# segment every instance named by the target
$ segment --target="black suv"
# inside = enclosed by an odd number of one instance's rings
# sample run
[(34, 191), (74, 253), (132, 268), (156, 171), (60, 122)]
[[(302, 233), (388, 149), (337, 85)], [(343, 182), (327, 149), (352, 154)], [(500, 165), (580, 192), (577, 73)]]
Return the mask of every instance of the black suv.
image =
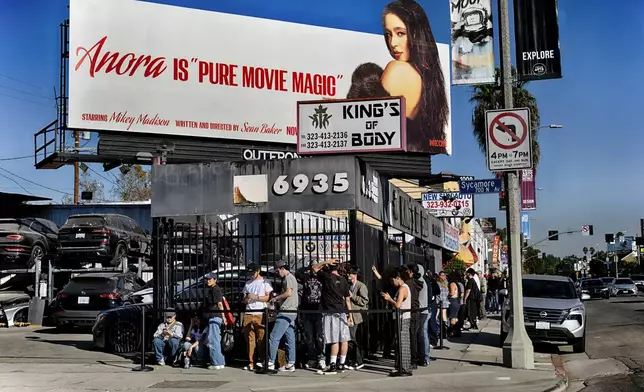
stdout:
[(150, 255), (150, 239), (147, 233), (131, 218), (123, 215), (111, 214), (97, 214), (95, 215), (72, 215), (60, 229), (58, 239), (60, 244), (59, 251), (60, 258), (58, 266), (75, 268), (86, 262), (99, 262), (105, 267), (118, 267), (126, 257), (134, 259), (141, 256), (145, 257)]
[(58, 294), (51, 306), (51, 313), (57, 327), (71, 327), (75, 325), (83, 326), (89, 326), (93, 325), (98, 314), (105, 310), (117, 308), (132, 303), (131, 295), (145, 286), (145, 282), (132, 273), (106, 272), (102, 273), (92, 273), (82, 274), (72, 278), (68, 284)]
[[(19, 218), (15, 219), (0, 219), (0, 270), (11, 269), (29, 269), (33, 268), (37, 259), (45, 260), (48, 259), (54, 260), (56, 255), (58, 244), (58, 227), (52, 222), (44, 219), (36, 218)], [(43, 267), (46, 267), (46, 263), (43, 263)]]

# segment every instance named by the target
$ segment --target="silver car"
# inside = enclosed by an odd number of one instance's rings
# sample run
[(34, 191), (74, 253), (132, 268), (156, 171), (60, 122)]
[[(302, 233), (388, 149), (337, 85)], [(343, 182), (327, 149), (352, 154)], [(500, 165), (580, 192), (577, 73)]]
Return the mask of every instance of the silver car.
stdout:
[[(539, 275), (524, 275), (523, 280), (523, 296), (525, 327), (529, 336), (534, 343), (542, 343), (558, 345), (572, 345), (574, 353), (581, 353), (585, 352), (586, 334), (586, 315), (583, 300), (591, 299), (589, 295), (580, 293), (570, 278), (561, 276)], [(507, 337), (511, 315), (511, 309), (509, 305), (509, 299), (505, 299), (502, 309), (502, 319), (500, 337), (501, 347)]]
[(617, 278), (613, 286), (613, 292), (615, 296), (624, 295), (638, 296), (638, 289), (636, 285), (631, 278)]
[(630, 277), (632, 281), (636, 284), (636, 286), (638, 289), (638, 291), (644, 291), (644, 275), (631, 275)]

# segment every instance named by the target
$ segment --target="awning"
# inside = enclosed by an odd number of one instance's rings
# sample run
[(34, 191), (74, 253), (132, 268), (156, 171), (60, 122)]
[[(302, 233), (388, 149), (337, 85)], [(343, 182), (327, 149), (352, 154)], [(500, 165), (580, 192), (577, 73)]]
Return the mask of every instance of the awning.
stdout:
[(638, 259), (638, 255), (636, 251), (632, 251), (632, 252), (625, 256), (626, 257), (621, 258), (621, 261), (625, 262), (630, 263), (636, 262)]

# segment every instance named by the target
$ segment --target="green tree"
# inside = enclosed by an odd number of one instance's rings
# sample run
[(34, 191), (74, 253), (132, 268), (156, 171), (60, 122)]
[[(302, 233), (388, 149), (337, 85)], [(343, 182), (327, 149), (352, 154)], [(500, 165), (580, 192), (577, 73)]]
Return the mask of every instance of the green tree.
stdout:
[(120, 174), (116, 181), (116, 185), (112, 190), (112, 194), (117, 198), (123, 201), (129, 202), (134, 201), (145, 201), (151, 199), (151, 172), (138, 165), (126, 166), (125, 170), (121, 170)]
[[(473, 133), (478, 144), (483, 153), (486, 149), (486, 137), (487, 129), (485, 115), (485, 111), (490, 110), (500, 109), (504, 107), (503, 90), (500, 81), (500, 68), (495, 72), (497, 83), (489, 85), (479, 85), (474, 87), (470, 101), (475, 104), (472, 119)], [(513, 67), (512, 72), (514, 81), (513, 86), (513, 91), (514, 107), (519, 108), (525, 107), (530, 109), (532, 134), (532, 151), (534, 168), (537, 168), (540, 158), (540, 147), (538, 141), (538, 133), (540, 125), (540, 116), (536, 98), (526, 89), (526, 82), (518, 81), (516, 77), (516, 71)]]
[(458, 272), (463, 274), (466, 270), (467, 269), (466, 265), (463, 260), (457, 257), (455, 257), (452, 261), (445, 266), (444, 270), (448, 275), (452, 273), (453, 272)]

